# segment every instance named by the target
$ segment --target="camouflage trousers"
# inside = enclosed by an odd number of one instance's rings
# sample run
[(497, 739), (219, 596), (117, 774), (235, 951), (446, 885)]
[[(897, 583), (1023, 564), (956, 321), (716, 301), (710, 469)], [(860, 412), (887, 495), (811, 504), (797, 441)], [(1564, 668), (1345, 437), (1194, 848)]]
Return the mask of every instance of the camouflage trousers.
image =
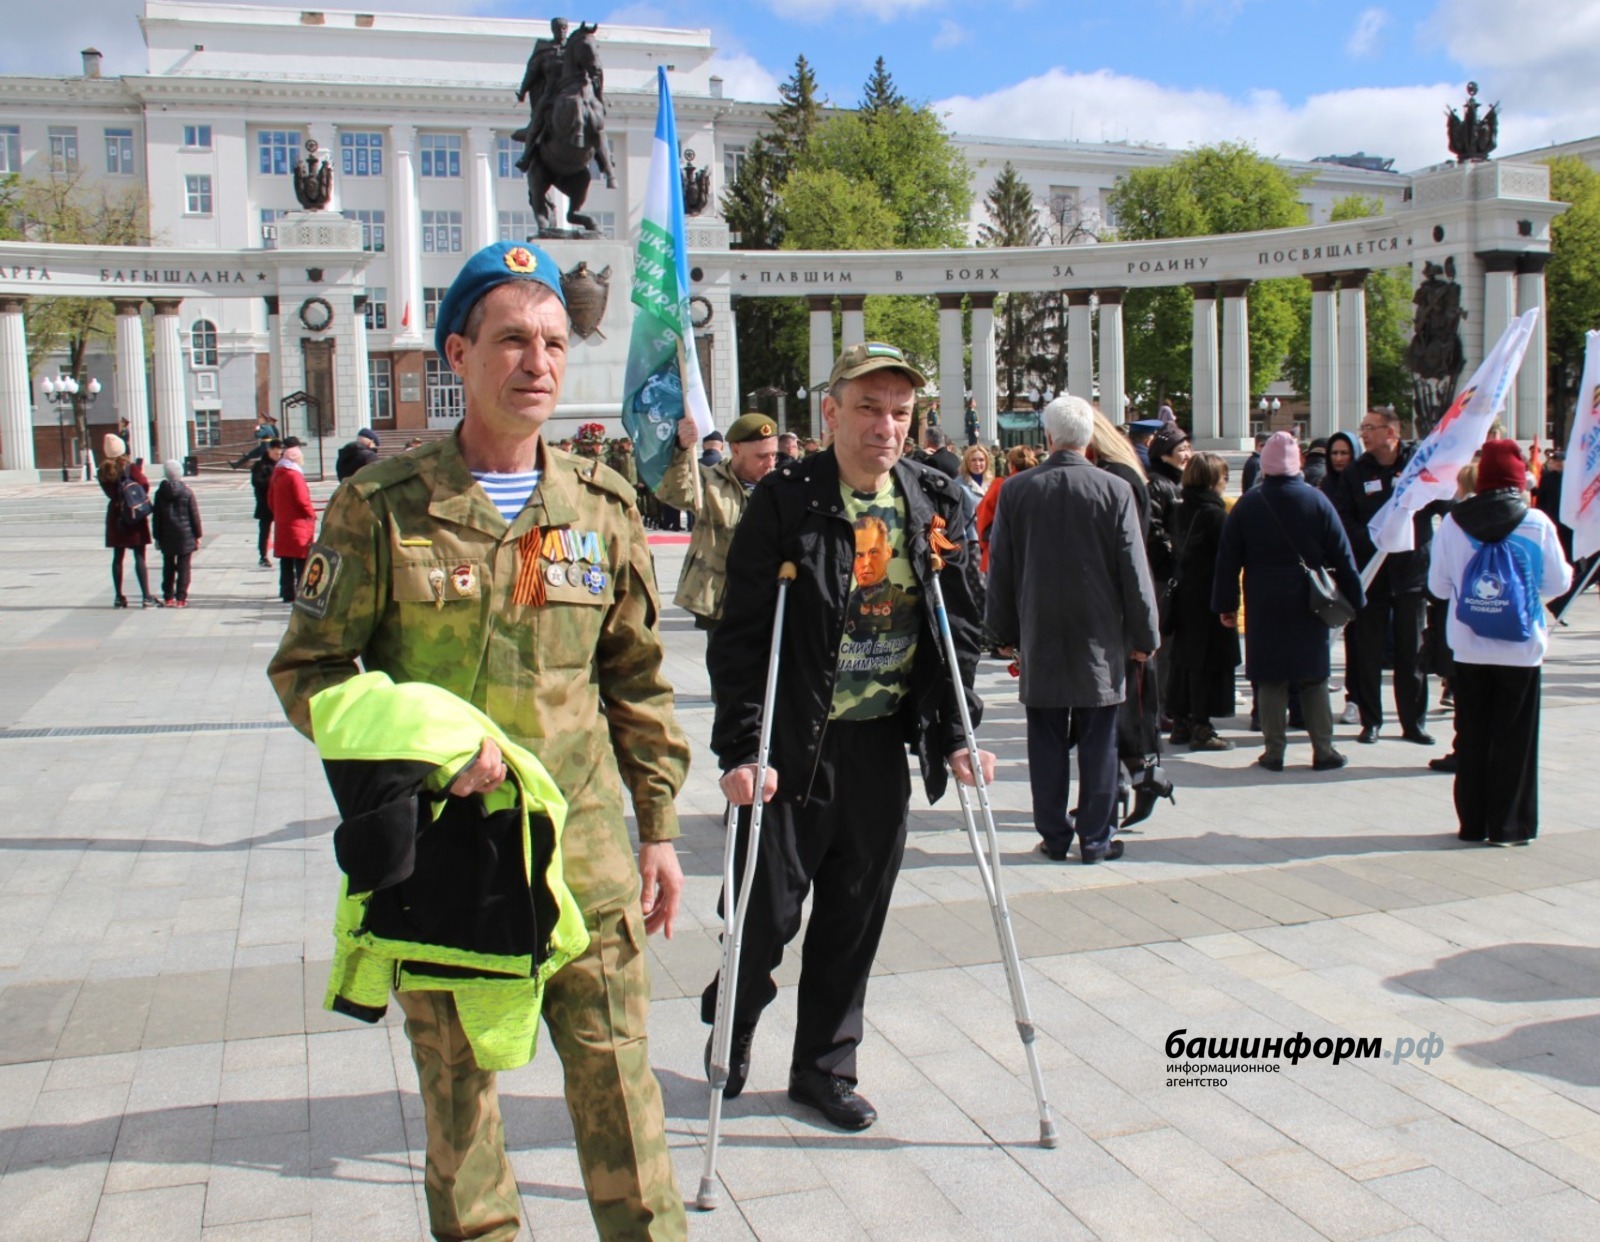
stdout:
[[(565, 1092), (591, 1212), (600, 1238), (676, 1242), (686, 1237), (685, 1211), (667, 1144), (662, 1096), (650, 1065), (646, 1029), (649, 989), (644, 955), (645, 929), (636, 897), (586, 914), (590, 948), (549, 980), (542, 1015), (564, 1070)], [(519, 1230), (519, 1190), (506, 1152), (494, 1072), (478, 1069), (448, 992), (399, 992), (425, 1109), (427, 1140), (425, 1186), (434, 1238), (514, 1240)]]

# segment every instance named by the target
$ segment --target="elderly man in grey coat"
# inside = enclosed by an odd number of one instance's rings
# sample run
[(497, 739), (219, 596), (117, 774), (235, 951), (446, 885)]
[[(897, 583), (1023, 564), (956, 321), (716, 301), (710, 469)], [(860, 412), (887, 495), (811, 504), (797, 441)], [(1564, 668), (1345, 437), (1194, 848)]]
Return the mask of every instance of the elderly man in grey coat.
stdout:
[[(1085, 865), (1122, 856), (1122, 842), (1113, 839), (1117, 773), (1115, 729), (1118, 705), (1124, 699), (1126, 661), (1147, 659), (1159, 645), (1157, 607), (1131, 486), (1115, 475), (1096, 468), (1085, 453), (1095, 427), (1093, 406), (1070, 394), (1053, 400), (1042, 413), (1051, 453), (1039, 466), (1008, 481), (1001, 493), (991, 537), (986, 623), (1003, 648), (1020, 647), (1020, 698), (1025, 707), (1034, 820), (1041, 838), (1040, 853), (1064, 862), (1076, 834)], [(1076, 821), (1069, 815), (1070, 773), (1069, 752), (1074, 732), (1079, 753), (1080, 796)]]

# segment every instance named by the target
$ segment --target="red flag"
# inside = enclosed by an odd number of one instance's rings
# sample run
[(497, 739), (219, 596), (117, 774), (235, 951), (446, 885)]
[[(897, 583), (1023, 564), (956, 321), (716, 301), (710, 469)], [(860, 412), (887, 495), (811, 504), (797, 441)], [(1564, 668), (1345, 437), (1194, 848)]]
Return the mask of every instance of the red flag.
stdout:
[(408, 301), (405, 305), (401, 321), (401, 328), (408, 328), (410, 323), (410, 305)]

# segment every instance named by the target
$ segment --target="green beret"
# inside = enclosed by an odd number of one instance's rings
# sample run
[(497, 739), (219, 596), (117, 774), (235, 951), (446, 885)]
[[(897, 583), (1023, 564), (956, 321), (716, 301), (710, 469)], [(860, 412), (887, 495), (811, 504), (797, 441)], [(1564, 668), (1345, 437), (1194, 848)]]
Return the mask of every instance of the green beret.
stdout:
[(736, 444), (773, 437), (779, 433), (773, 419), (764, 414), (754, 412), (745, 414), (733, 423), (726, 433), (727, 443)]

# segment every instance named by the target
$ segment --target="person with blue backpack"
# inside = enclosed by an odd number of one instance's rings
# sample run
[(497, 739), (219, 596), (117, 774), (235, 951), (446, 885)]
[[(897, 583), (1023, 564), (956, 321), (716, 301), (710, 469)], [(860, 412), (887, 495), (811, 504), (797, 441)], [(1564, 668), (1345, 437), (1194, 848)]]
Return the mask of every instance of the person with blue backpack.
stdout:
[(1460, 840), (1500, 845), (1528, 844), (1537, 834), (1538, 744), (1542, 664), (1549, 640), (1542, 601), (1562, 595), (1570, 586), (1572, 573), (1562, 551), (1555, 525), (1528, 501), (1526, 464), (1515, 440), (1486, 441), (1479, 461), (1475, 494), (1455, 506), (1434, 537), (1428, 591), (1447, 602), (1446, 635), (1455, 658), (1456, 766), (1454, 793)]

